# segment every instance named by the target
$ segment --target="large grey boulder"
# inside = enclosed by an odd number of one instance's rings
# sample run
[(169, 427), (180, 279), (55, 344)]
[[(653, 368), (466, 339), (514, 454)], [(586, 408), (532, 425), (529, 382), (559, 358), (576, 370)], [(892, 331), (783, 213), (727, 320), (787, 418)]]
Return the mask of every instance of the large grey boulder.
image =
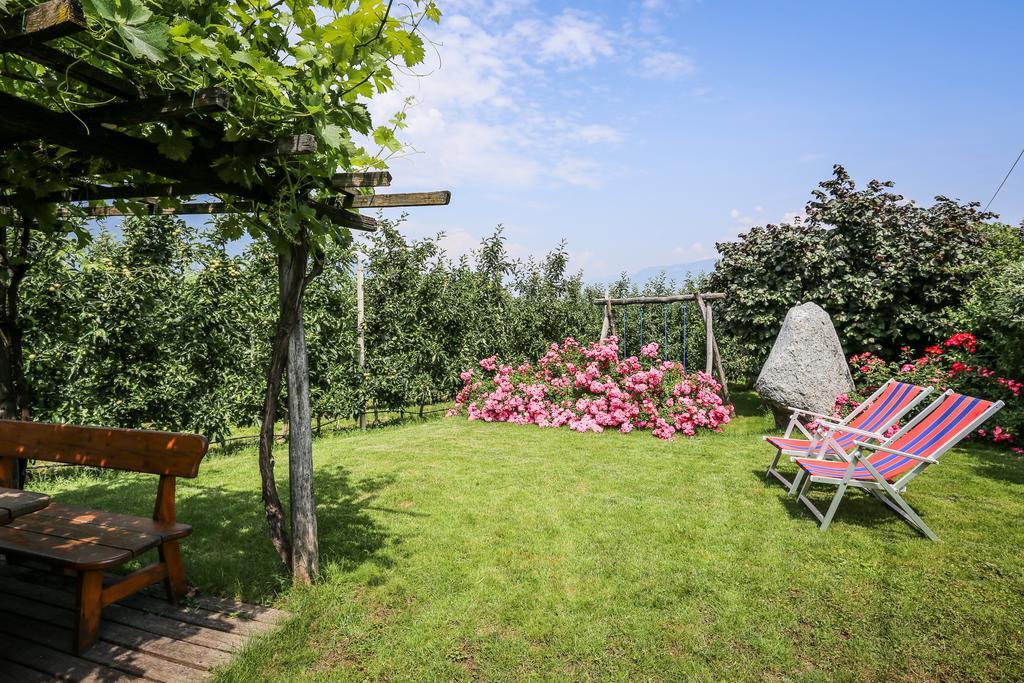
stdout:
[(855, 388), (845, 355), (830, 317), (823, 309), (811, 301), (792, 308), (788, 312), (768, 358), (755, 384), (756, 391), (772, 410), (780, 428), (787, 423), (790, 414), (787, 405), (829, 415), (839, 394), (852, 392)]

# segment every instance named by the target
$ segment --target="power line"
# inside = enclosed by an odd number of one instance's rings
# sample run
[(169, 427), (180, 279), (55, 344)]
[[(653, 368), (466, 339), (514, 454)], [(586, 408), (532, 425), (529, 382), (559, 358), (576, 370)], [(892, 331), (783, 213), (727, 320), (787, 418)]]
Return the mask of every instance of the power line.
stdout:
[(992, 197), (984, 208), (986, 212), (1001, 190), (1021, 159), (1024, 155), (1024, 149), (1023, 147), (1020, 153), (1002, 181), (999, 185)]

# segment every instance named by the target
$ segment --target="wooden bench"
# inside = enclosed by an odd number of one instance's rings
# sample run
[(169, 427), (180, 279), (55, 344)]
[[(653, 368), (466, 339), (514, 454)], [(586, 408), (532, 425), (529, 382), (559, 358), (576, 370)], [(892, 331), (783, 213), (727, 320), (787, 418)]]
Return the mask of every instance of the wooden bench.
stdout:
[[(77, 578), (76, 615), (73, 648), (78, 655), (98, 640), (101, 609), (151, 584), (164, 581), (169, 601), (175, 602), (185, 596), (187, 588), (178, 540), (192, 533), (189, 525), (175, 521), (175, 477), (195, 478), (209, 443), (200, 435), (0, 420), (0, 486), (11, 486), (20, 458), (68, 463), (159, 475), (153, 519), (52, 503), (44, 496), (33, 504), (40, 508), (0, 521), (0, 552), (11, 560), (40, 564)], [(104, 582), (104, 573), (154, 548), (158, 550), (158, 561), (110, 582)], [(0, 518), (5, 509), (0, 498)]]

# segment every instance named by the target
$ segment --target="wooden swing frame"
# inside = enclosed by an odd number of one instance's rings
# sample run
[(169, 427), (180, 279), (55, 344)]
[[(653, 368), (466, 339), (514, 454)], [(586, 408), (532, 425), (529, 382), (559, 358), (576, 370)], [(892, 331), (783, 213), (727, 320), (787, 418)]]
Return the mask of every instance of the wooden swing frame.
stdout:
[(659, 296), (612, 298), (606, 293), (605, 298), (595, 299), (593, 303), (604, 307), (601, 337), (603, 341), (608, 335), (615, 335), (613, 307), (634, 305), (684, 303), (694, 301), (705, 325), (706, 337), (706, 356), (705, 373), (712, 376), (716, 374), (722, 386), (723, 398), (726, 403), (730, 402), (729, 389), (713, 327), (713, 303), (727, 298), (724, 293), (700, 293)]

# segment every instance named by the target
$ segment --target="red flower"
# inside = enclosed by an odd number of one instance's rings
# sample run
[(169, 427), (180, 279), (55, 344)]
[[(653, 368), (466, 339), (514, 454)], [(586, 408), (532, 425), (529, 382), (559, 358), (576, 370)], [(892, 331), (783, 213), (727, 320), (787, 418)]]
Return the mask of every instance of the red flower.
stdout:
[(974, 335), (970, 333), (959, 332), (953, 335), (944, 342), (945, 346), (950, 347), (958, 347), (962, 348), (969, 353), (975, 353), (977, 346), (977, 341)]
[(941, 346), (936, 345), (925, 348), (925, 353), (932, 355), (943, 355), (944, 351)]

